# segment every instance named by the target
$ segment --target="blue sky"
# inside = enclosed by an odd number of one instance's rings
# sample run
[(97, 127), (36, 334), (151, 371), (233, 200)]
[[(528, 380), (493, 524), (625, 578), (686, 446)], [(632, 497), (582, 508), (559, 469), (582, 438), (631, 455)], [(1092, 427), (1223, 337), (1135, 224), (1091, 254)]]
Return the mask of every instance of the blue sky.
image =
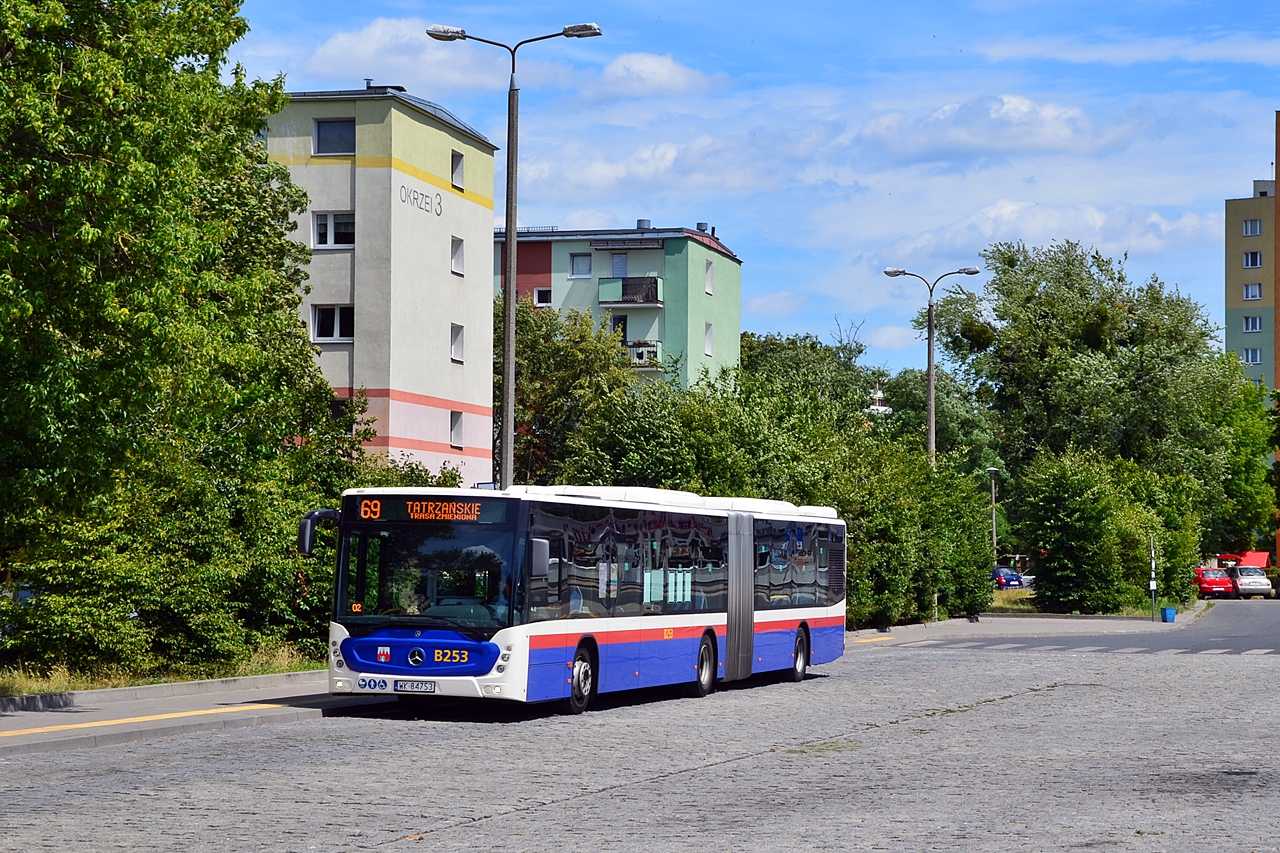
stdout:
[[(924, 346), (909, 324), (926, 295), (915, 279), (886, 279), (881, 269), (898, 265), (928, 276), (980, 262), (978, 252), (995, 240), (1077, 240), (1115, 256), (1128, 253), (1127, 269), (1136, 281), (1154, 274), (1203, 303), (1217, 324), (1223, 319), (1223, 199), (1250, 195), (1252, 179), (1271, 178), (1280, 65), (1280, 6), (1210, 2), (1033, 2), (1022, 0), (905, 3), (609, 2), (446, 4), (397, 0), (292, 4), (249, 0), (242, 11), (253, 29), (232, 55), (257, 77), (285, 73), (290, 90), (360, 87), (368, 76), (442, 104), (497, 142), (505, 140), (507, 54), (486, 44), (432, 42), (423, 32), (428, 22), (460, 26), (479, 36), (510, 42), (592, 20), (605, 30), (601, 39), (551, 40), (521, 48), (520, 224), (620, 228), (644, 217), (663, 227), (707, 221), (743, 260), (743, 326), (757, 332), (811, 332), (827, 338), (839, 321), (859, 325), (870, 366), (923, 366)], [(501, 217), (502, 157), (499, 153), (498, 212)]]

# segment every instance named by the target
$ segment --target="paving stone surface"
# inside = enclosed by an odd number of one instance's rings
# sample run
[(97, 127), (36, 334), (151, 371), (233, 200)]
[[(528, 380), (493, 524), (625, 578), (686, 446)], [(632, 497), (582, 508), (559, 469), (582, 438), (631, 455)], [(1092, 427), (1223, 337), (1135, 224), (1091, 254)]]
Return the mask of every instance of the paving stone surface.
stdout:
[(694, 701), (652, 692), (606, 701), (582, 717), (559, 717), (532, 706), (461, 705), (337, 717), (265, 728), (239, 729), (0, 760), (0, 850), (169, 851), (599, 851), (974, 850), (1280, 851), (1279, 656), (1129, 655), (915, 648), (851, 644), (848, 655), (797, 685), (758, 681)]

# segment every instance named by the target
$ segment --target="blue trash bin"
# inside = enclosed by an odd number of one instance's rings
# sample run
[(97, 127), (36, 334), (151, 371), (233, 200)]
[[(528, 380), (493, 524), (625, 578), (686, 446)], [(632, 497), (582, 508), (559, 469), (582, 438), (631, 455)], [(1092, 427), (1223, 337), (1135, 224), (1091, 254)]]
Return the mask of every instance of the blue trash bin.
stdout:
[(1161, 609), (1162, 622), (1168, 623), (1172, 623), (1175, 621), (1176, 613), (1176, 608), (1172, 607), (1165, 607)]

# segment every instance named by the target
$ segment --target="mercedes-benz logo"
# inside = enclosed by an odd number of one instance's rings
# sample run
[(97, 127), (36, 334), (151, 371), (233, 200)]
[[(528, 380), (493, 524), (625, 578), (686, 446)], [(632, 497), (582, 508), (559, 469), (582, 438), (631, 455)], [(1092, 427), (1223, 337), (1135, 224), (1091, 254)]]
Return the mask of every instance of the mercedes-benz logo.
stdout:
[(419, 648), (413, 648), (408, 653), (408, 662), (414, 666), (421, 666), (425, 659), (425, 654), (423, 650)]

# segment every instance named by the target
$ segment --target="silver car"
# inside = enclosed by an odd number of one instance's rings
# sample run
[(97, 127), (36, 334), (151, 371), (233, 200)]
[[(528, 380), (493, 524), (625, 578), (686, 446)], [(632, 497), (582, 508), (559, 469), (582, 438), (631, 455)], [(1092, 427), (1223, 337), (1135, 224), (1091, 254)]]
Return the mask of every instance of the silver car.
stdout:
[(1226, 570), (1232, 581), (1235, 597), (1242, 598), (1255, 596), (1270, 597), (1272, 593), (1272, 585), (1264, 569), (1250, 566), (1233, 566)]

